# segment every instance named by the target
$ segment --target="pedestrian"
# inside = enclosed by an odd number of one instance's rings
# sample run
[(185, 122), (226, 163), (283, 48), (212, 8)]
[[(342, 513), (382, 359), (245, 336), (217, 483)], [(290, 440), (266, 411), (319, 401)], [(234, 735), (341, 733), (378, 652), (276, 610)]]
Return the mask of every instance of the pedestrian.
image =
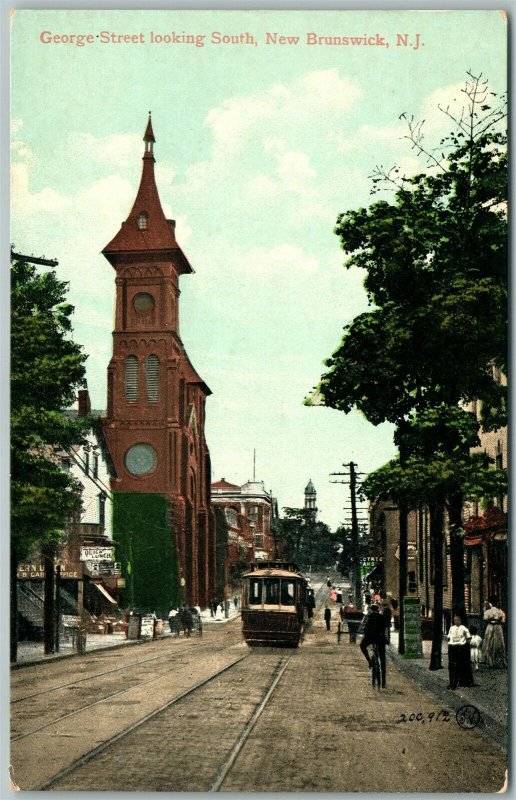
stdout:
[(326, 604), (324, 614), (324, 618), (326, 625), (326, 630), (328, 631), (330, 630), (331, 612), (328, 606)]
[(344, 621), (345, 613), (346, 615), (346, 609), (350, 607), (347, 604), (346, 606), (342, 605), (341, 606), (339, 610), (339, 613), (341, 621)]
[(336, 602), (337, 596), (336, 588), (332, 587), (329, 594), (330, 595), (330, 599), (332, 602)]
[(386, 646), (385, 623), (383, 616), (379, 612), (379, 606), (376, 604), (372, 604), (369, 613), (365, 618), (363, 625), (363, 636), (360, 648), (366, 659), (370, 668), (373, 665), (367, 649), (369, 645), (375, 644), (377, 646), (380, 663), (382, 688), (386, 688), (386, 667), (385, 650)]
[(331, 588), (332, 582), (331, 584), (331, 580), (329, 576), (327, 576), (326, 579), (326, 584), (328, 588)]
[(342, 589), (341, 587), (337, 587), (336, 594), (336, 602), (342, 604)]
[(471, 652), (471, 661), (474, 666), (474, 670), (477, 671), (479, 670), (479, 665), (482, 660), (482, 639), (478, 633), (478, 629), (475, 625), (470, 627), (471, 638), (470, 642)]
[(233, 599), (235, 611), (237, 609), (238, 605), (238, 597), (235, 595)]
[(485, 604), (485, 611), (483, 617), (486, 626), (484, 631), (483, 652), (484, 663), (493, 668), (507, 668), (507, 662), (502, 624), (505, 620), (505, 614), (497, 605), (497, 598), (491, 597), (490, 602)]
[(448, 689), (455, 690), (459, 685), (462, 686), (470, 685), (468, 676), (469, 646), (470, 633), (466, 626), (462, 624), (460, 616), (456, 613), (453, 618), (453, 624), (450, 628), (448, 634), (448, 648), (449, 682)]
[(191, 612), (185, 605), (181, 611), (181, 615), (180, 617), (183, 628), (184, 635), (190, 638), (193, 625), (193, 617)]
[(171, 634), (178, 634), (179, 632), (177, 624), (177, 620), (178, 612), (176, 608), (171, 608), (168, 617), (169, 625)]

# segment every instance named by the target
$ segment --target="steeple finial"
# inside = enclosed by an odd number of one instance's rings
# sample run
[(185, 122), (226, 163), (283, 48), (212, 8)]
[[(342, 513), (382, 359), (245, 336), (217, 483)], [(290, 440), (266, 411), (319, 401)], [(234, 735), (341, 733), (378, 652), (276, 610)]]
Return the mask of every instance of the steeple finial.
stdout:
[(149, 111), (148, 121), (147, 125), (143, 139), (146, 144), (145, 150), (145, 154), (149, 153), (152, 154), (153, 152), (153, 143), (156, 141), (153, 133), (151, 117), (151, 112)]

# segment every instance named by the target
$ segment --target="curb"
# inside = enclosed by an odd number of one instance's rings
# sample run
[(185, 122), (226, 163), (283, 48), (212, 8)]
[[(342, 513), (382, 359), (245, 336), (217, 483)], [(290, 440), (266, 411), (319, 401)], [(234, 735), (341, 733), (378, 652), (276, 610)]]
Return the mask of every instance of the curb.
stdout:
[[(464, 694), (459, 690), (451, 691), (445, 688), (442, 682), (433, 677), (433, 673), (427, 669), (423, 669), (417, 664), (401, 656), (390, 647), (385, 651), (397, 669), (421, 688), (432, 695), (441, 703), (442, 707), (455, 713), (465, 705), (474, 705), (474, 695)], [(484, 708), (479, 708), (481, 715), (481, 721), (475, 729), (479, 735), (491, 742), (506, 753), (508, 749), (508, 728), (485, 712)]]

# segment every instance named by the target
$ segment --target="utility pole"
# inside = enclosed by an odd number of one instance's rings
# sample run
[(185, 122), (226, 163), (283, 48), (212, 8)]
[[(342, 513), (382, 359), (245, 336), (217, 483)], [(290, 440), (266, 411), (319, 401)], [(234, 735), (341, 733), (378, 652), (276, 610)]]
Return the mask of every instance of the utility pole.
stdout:
[[(362, 474), (356, 471), (356, 464), (352, 461), (342, 466), (349, 468), (349, 473), (332, 473), (333, 476), (338, 476), (349, 477), (350, 494), (351, 504), (351, 547), (352, 567), (353, 583), (354, 603), (357, 608), (362, 608), (362, 586), (360, 570), (359, 529), (356, 501), (356, 491), (357, 475)], [(347, 481), (331, 481), (335, 483), (347, 484)]]

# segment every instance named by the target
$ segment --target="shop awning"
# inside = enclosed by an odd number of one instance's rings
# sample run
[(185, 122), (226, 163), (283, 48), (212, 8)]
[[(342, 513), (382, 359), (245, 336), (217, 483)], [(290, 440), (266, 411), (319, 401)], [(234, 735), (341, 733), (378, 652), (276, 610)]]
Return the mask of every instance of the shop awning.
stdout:
[(106, 599), (111, 603), (116, 605), (118, 603), (101, 584), (97, 583), (92, 583)]
[(484, 537), (480, 535), (475, 535), (477, 536), (468, 536), (464, 537), (464, 542), (465, 546), (474, 546), (482, 544)]

